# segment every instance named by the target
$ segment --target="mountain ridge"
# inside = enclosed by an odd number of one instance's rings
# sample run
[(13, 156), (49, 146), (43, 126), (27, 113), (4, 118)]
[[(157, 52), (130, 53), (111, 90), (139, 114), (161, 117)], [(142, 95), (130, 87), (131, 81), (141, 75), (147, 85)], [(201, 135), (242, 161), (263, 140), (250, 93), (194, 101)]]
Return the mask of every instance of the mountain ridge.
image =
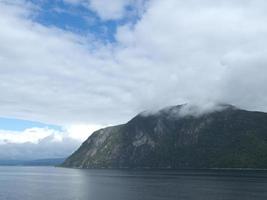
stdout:
[(179, 105), (162, 109), (155, 114), (148, 114), (140, 113), (125, 124), (104, 128), (95, 132), (82, 144), (80, 148), (64, 161), (62, 167), (89, 168), (166, 168), (170, 169), (185, 168), (267, 168), (267, 113), (242, 110), (231, 105), (224, 105), (222, 108), (200, 113), (194, 111), (195, 107), (191, 107), (191, 111), (188, 115), (180, 114), (187, 105)]

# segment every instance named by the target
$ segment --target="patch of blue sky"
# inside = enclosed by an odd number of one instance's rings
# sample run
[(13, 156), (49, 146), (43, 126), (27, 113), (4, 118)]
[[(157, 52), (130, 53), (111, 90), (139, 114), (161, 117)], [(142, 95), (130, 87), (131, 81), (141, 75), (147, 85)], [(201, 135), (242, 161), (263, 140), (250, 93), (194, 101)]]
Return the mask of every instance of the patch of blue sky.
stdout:
[[(40, 9), (34, 18), (36, 22), (46, 26), (53, 26), (65, 30), (70, 31), (83, 36), (92, 35), (97, 39), (105, 43), (112, 43), (116, 42), (115, 36), (118, 26), (128, 23), (134, 24), (139, 18), (133, 14), (124, 18), (117, 20), (110, 20), (104, 21), (100, 19), (96, 13), (81, 5), (74, 5), (66, 3), (61, 0), (42, 0), (44, 1), (36, 0), (28, 0), (37, 5)], [(128, 11), (133, 13), (134, 8), (130, 6), (126, 8)]]
[(31, 121), (18, 119), (6, 118), (1, 118), (0, 116), (0, 130), (20, 131), (22, 131), (29, 128), (47, 128), (56, 130), (61, 131), (62, 129), (62, 127), (57, 125), (46, 124), (44, 123)]

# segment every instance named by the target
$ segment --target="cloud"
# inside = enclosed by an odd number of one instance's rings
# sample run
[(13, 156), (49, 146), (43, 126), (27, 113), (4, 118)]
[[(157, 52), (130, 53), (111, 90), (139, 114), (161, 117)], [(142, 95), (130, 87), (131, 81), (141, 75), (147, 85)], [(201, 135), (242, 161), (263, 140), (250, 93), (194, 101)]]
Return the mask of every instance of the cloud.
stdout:
[[(195, 0), (182, 1), (178, 0), (150, 0), (136, 24), (130, 24), (118, 25), (114, 43), (104, 44), (95, 38), (83, 37), (55, 27), (48, 27), (35, 22), (31, 16), (39, 10), (23, 4), (8, 4), (0, 0), (0, 115), (64, 125), (79, 124), (87, 124), (102, 125), (123, 123), (141, 111), (190, 102), (206, 103), (211, 102), (220, 102), (229, 103), (246, 108), (266, 111), (267, 100), (266, 95), (267, 88), (265, 82), (267, 41), (266, 37), (267, 29), (266, 25), (267, 16), (265, 10), (267, 3), (261, 0), (249, 1), (216, 1), (206, 0), (199, 2)], [(110, 15), (102, 18), (117, 18), (124, 15), (116, 14), (117, 10), (121, 13), (123, 5), (112, 2), (112, 6), (121, 5), (113, 12), (105, 11), (109, 6), (99, 6), (100, 12)]]
[(71, 125), (64, 127), (65, 132), (67, 132), (69, 137), (74, 139), (83, 141), (87, 139), (89, 135), (95, 131), (100, 129), (104, 127), (100, 125), (96, 125), (92, 124), (91, 125), (85, 124), (74, 124), (76, 125)]
[(65, 2), (73, 5), (77, 5), (82, 6), (87, 8), (91, 11), (95, 12), (101, 20), (105, 21), (114, 20), (122, 20), (126, 18), (133, 18), (131, 17), (137, 18), (141, 16), (145, 11), (147, 6), (146, 6), (149, 1), (150, 0), (113, 0), (112, 2), (108, 0), (64, 0)]
[(23, 131), (14, 131), (0, 130), (0, 160), (13, 160), (11, 159), (20, 160), (44, 159), (47, 158), (63, 158), (68, 156), (72, 153), (78, 148), (82, 141), (88, 138), (91, 133), (100, 128), (100, 127), (92, 125), (73, 125), (68, 127), (64, 127), (62, 131), (60, 131), (48, 128), (30, 128)]
[(113, 0), (112, 2), (108, 0), (65, 0), (65, 2), (70, 3), (76, 5), (82, 5), (96, 12), (101, 19), (106, 20), (115, 20), (120, 19), (126, 15), (127, 11), (127, 6), (129, 6), (135, 2), (132, 0)]
[(97, 12), (102, 19), (118, 19), (123, 17), (125, 12), (126, 6), (130, 4), (131, 3), (130, 0), (116, 0), (112, 1), (112, 3), (108, 0), (91, 0), (90, 5), (91, 8)]
[[(233, 2), (229, 1), (219, 1), (215, 2), (207, 0), (200, 2), (192, 1), (179, 1), (170, 0), (166, 1), (152, 1), (147, 11), (143, 16), (141, 21), (135, 27), (125, 26), (120, 28), (117, 35), (117, 39), (123, 47), (123, 51), (120, 52), (121, 58), (128, 61), (132, 61), (132, 66), (142, 66), (144, 77), (152, 83), (140, 96), (145, 98), (146, 108), (150, 104), (152, 108), (159, 105), (174, 104), (177, 102), (195, 102), (204, 104), (207, 102), (225, 102), (252, 109), (266, 110), (264, 106), (267, 102), (265, 97), (266, 91), (266, 87), (261, 81), (266, 73), (266, 61), (264, 56), (266, 49), (266, 39), (265, 35), (267, 30), (264, 25), (266, 18), (265, 10), (263, 8), (266, 3), (262, 1), (237, 1)], [(251, 54), (256, 54), (256, 57), (250, 60)], [(249, 66), (245, 61), (251, 60)], [(239, 93), (243, 90), (246, 95)], [(245, 103), (241, 103), (245, 98)], [(258, 101), (249, 101), (253, 99)], [(138, 62), (143, 59), (142, 63)]]
[(77, 141), (69, 138), (65, 138), (61, 141), (53, 141), (56, 139), (51, 136), (50, 136), (39, 141), (37, 144), (29, 142), (25, 143), (11, 143), (1, 144), (0, 147), (0, 159), (3, 160), (32, 160), (37, 159), (58, 158), (64, 158), (68, 156), (72, 153), (79, 147), (80, 143)]
[[(257, 109), (255, 110), (266, 111), (267, 93), (267, 88), (265, 85), (267, 70), (266, 48), (262, 47), (261, 49), (245, 52), (247, 51), (239, 52), (233, 52), (227, 56), (228, 63), (225, 63), (228, 67), (225, 73), (225, 80), (222, 84), (223, 91), (220, 97), (226, 101), (235, 103), (242, 107), (245, 107), (252, 110)], [(263, 44), (266, 41), (262, 41)]]
[(16, 131), (0, 130), (0, 144), (11, 143), (26, 143), (24, 142), (38, 143), (39, 141), (40, 140), (50, 135), (59, 135), (59, 131), (57, 131), (52, 129), (44, 128), (28, 128), (30, 129), (26, 129), (23, 131)]

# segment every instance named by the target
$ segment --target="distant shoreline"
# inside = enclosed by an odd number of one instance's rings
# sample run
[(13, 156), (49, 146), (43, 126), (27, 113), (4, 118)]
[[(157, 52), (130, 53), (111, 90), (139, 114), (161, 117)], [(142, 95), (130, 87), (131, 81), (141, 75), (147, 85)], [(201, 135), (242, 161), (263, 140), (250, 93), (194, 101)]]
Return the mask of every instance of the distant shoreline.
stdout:
[(0, 160), (0, 166), (53, 166), (60, 165), (66, 159), (64, 158), (46, 158), (48, 159), (44, 159), (26, 160)]
[(177, 171), (181, 170), (188, 171), (193, 170), (200, 171), (211, 170), (218, 171), (222, 170), (220, 171), (267, 171), (267, 169), (265, 168), (84, 168), (74, 167), (58, 166), (54, 166), (60, 168), (73, 169), (90, 170), (123, 170), (136, 171), (140, 170), (149, 171), (158, 171), (156, 170), (163, 171)]

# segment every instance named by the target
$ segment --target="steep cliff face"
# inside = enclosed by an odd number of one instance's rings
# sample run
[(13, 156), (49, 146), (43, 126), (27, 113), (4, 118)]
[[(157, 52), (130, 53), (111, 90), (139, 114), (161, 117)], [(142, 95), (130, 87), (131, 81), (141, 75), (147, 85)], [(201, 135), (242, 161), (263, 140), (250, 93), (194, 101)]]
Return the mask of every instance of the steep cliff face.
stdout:
[(226, 106), (222, 109), (204, 114), (185, 114), (183, 110), (183, 106), (176, 106), (164, 109), (156, 113), (150, 114), (144, 113), (138, 115), (127, 123), (123, 125), (105, 128), (95, 132), (82, 144), (80, 148), (67, 159), (63, 164), (64, 167), (93, 168), (267, 168), (267, 113), (253, 112), (238, 109), (231, 106)]

